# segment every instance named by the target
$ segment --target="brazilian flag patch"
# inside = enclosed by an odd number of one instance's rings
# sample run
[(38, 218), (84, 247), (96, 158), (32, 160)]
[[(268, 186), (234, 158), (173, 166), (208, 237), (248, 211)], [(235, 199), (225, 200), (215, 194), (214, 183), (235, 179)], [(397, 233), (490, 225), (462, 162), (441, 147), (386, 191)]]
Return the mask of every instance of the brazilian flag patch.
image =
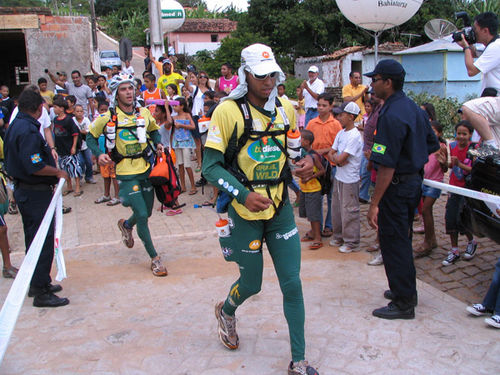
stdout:
[(386, 150), (386, 146), (384, 145), (379, 144), (375, 142), (372, 148), (372, 152), (377, 153), (384, 155)]

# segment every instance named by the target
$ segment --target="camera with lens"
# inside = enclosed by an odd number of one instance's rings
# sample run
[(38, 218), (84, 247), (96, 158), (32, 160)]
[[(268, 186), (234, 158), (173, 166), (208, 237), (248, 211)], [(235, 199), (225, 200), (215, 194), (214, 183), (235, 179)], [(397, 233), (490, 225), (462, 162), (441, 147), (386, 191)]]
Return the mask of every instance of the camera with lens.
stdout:
[(472, 28), (469, 15), (464, 11), (454, 13), (457, 19), (462, 19), (464, 24), (464, 28), (462, 30), (454, 32), (452, 35), (453, 42), (458, 42), (462, 40), (462, 34), (466, 41), (470, 44), (476, 43), (476, 36), (473, 28)]

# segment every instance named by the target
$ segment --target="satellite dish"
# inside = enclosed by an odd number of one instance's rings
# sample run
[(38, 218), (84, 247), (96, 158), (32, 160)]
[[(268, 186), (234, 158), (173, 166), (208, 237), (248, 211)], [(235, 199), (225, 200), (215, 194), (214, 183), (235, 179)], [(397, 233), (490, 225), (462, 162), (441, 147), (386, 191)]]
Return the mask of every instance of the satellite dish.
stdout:
[(336, 0), (338, 7), (347, 19), (358, 26), (371, 31), (378, 32), (397, 26), (409, 20), (419, 9), (422, 4), (423, 0), (368, 0)]
[(178, 2), (174, 0), (161, 0), (161, 28), (163, 33), (171, 32), (176, 30), (182, 26), (185, 20), (185, 12), (183, 6)]
[(425, 33), (431, 40), (435, 40), (442, 39), (456, 31), (457, 31), (457, 27), (449, 21), (442, 19), (432, 19), (425, 24), (424, 29)]

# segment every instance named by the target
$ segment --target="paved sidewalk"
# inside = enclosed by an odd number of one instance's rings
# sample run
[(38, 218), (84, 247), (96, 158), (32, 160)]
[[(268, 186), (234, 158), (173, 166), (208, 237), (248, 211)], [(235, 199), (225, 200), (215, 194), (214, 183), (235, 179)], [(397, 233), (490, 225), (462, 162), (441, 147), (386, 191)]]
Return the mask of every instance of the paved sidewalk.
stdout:
[[(167, 264), (169, 276), (157, 279), (151, 275), (147, 254), (137, 237), (135, 249), (127, 249), (121, 243), (116, 221), (129, 214), (129, 210), (120, 206), (108, 207), (91, 203), (99, 194), (102, 185), (84, 185), (85, 194), (79, 198), (65, 198), (65, 203), (73, 207), (73, 212), (64, 216), (65, 226), (63, 242), (69, 278), (62, 283), (64, 290), (60, 295), (70, 297), (70, 306), (54, 309), (38, 309), (31, 306), (31, 298), (26, 299), (9, 347), (0, 370), (1, 374), (93, 374), (152, 374), (212, 375), (241, 374), (285, 374), (290, 359), (287, 328), (282, 312), (282, 299), (270, 258), (266, 251), (263, 291), (245, 303), (237, 312), (241, 348), (233, 352), (227, 350), (218, 342), (213, 305), (224, 297), (237, 275), (237, 267), (223, 261), (214, 228), (216, 213), (208, 208), (194, 209), (193, 203), (201, 204), (208, 196), (182, 196), (181, 201), (189, 201), (182, 215), (169, 217), (155, 210), (150, 221), (154, 241)], [(302, 277), (306, 306), (306, 328), (307, 358), (323, 374), (494, 374), (500, 367), (499, 331), (486, 326), (483, 319), (467, 316), (463, 302), (425, 282), (419, 281), (419, 302), (416, 319), (409, 321), (385, 321), (373, 317), (370, 311), (387, 303), (382, 296), (387, 284), (383, 268), (366, 266), (370, 256), (366, 253), (340, 254), (335, 247), (326, 246), (318, 251), (310, 251), (303, 247)], [(14, 264), (21, 264), (23, 247), (20, 217), (8, 215), (9, 235), (15, 251), (12, 255)], [(430, 273), (440, 257), (427, 266), (417, 264), (420, 276)], [(0, 298), (4, 299), (12, 282), (3, 278), (0, 287)], [(363, 225), (364, 243), (373, 243), (374, 235)], [(477, 267), (484, 262), (479, 256), (466, 265)], [(307, 222), (299, 218), (298, 224), (301, 234), (307, 229)], [(455, 271), (442, 274), (449, 275), (462, 270), (458, 263)]]

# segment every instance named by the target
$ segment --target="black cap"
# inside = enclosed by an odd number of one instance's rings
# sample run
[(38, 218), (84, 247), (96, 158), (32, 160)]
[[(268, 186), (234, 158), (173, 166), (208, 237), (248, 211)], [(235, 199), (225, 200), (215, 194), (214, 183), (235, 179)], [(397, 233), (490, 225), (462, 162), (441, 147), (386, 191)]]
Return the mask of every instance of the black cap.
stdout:
[(382, 75), (391, 76), (398, 76), (405, 75), (406, 73), (402, 65), (398, 61), (391, 59), (386, 59), (379, 61), (373, 72), (365, 73), (363, 76), (372, 77), (378, 74)]

